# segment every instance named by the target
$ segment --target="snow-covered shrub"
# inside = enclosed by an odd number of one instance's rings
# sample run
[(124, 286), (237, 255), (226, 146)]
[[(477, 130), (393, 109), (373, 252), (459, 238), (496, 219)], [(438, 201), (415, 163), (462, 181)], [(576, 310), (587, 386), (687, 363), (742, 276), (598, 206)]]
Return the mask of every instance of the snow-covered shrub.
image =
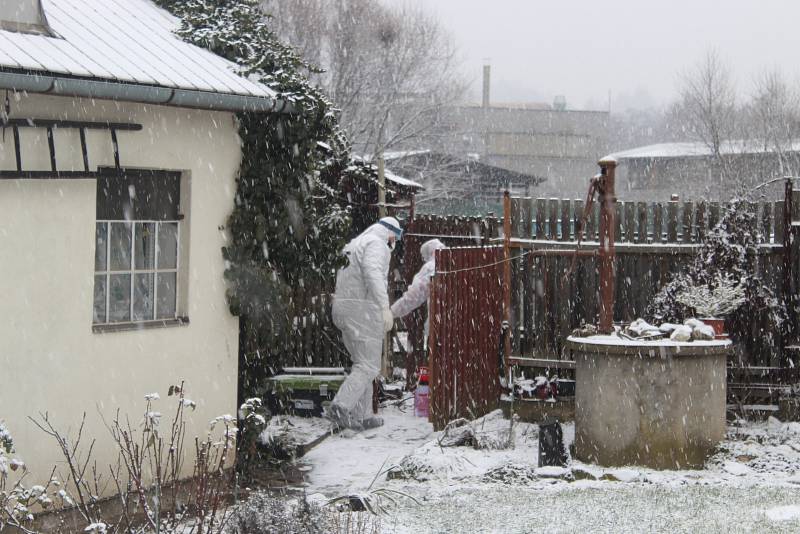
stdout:
[[(744, 302), (726, 317), (726, 328), (735, 340), (749, 346), (758, 343), (776, 347), (784, 331), (787, 317), (785, 305), (775, 296), (772, 288), (765, 285), (758, 274), (758, 245), (764, 240), (758, 229), (756, 217), (746, 201), (739, 199), (732, 202), (717, 225), (711, 229), (696, 254), (685, 268), (679, 272), (657, 293), (646, 313), (657, 324), (662, 322), (679, 323), (694, 315), (694, 310), (681, 301), (680, 296), (704, 286), (713, 293), (723, 279), (743, 288)], [(765, 331), (754, 333), (753, 324), (767, 324)]]
[(745, 301), (745, 288), (746, 278), (737, 282), (728, 275), (718, 274), (715, 280), (709, 283), (696, 284), (692, 281), (677, 295), (676, 300), (680, 303), (695, 310), (699, 317), (711, 318), (716, 317), (721, 318), (737, 310)]
[(273, 495), (265, 492), (252, 493), (246, 501), (236, 506), (231, 518), (228, 529), (231, 534), (327, 534), (334, 531), (330, 516), (325, 510), (315, 504), (309, 503), (305, 496), (296, 499)]
[(237, 471), (246, 482), (250, 477), (250, 472), (260, 458), (259, 449), (259, 436), (267, 425), (268, 415), (266, 410), (263, 406), (260, 397), (248, 398), (239, 408), (239, 419), (240, 437), (237, 449)]
[(0, 419), (0, 531), (4, 531), (5, 527), (11, 527), (12, 531), (31, 532), (29, 525), (33, 518), (34, 508), (49, 509), (58, 501), (64, 502), (61, 491), (57, 489), (60, 484), (56, 479), (50, 480), (45, 486), (37, 485), (26, 487), (23, 483), (27, 468), (23, 461), (14, 456), (14, 442), (11, 434), (4, 422)]

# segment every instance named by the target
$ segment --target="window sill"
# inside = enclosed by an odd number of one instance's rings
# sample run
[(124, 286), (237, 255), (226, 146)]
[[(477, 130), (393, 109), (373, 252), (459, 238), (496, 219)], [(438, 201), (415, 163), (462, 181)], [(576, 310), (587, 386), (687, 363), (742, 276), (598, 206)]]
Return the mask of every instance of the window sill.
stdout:
[(178, 317), (180, 318), (138, 322), (99, 324), (92, 324), (92, 333), (105, 333), (154, 329), (184, 326), (189, 325), (189, 317)]

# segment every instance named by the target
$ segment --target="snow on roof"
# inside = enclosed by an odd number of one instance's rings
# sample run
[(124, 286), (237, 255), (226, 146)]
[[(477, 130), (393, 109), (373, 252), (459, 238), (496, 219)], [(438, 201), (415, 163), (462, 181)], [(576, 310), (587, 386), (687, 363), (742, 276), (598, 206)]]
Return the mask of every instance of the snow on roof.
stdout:
[(397, 151), (388, 151), (383, 153), (383, 157), (385, 161), (404, 158), (412, 156), (425, 154), (429, 154), (431, 151), (427, 149), (423, 149), (419, 150)]
[[(698, 142), (675, 142), (673, 143), (663, 143), (648, 145), (610, 154), (607, 158), (613, 158), (617, 160), (670, 158), (689, 157), (710, 157), (712, 153), (708, 145)], [(766, 146), (762, 141), (729, 140), (723, 142), (720, 147), (721, 154), (754, 154), (774, 152), (775, 148)], [(800, 141), (795, 141), (783, 150), (789, 152), (800, 152)]]
[(238, 66), (208, 51), (184, 42), (172, 32), (179, 27), (179, 20), (147, 0), (43, 0), (42, 5), (53, 36), (27, 34), (0, 30), (0, 70), (13, 70), (30, 71), (137, 84), (238, 95), (261, 97), (275, 97), (275, 92), (263, 85), (237, 75)]
[(417, 188), (424, 189), (423, 185), (419, 183), (403, 177), (396, 175), (390, 171), (386, 170), (384, 172), (385, 179), (390, 181), (398, 185), (406, 187), (412, 187)]

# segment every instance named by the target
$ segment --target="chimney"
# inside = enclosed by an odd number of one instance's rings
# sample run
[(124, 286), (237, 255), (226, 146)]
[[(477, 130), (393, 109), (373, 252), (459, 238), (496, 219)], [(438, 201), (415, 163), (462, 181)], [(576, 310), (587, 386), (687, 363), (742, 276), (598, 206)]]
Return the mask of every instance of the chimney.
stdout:
[(483, 66), (483, 80), (482, 103), (482, 108), (490, 108), (490, 70), (491, 68), (489, 64)]

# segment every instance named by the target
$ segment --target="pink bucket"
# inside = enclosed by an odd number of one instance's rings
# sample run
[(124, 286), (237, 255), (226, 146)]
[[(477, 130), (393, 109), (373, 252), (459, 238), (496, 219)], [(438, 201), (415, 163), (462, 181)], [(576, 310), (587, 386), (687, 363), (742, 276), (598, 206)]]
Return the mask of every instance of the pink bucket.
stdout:
[(420, 384), (416, 388), (414, 396), (414, 412), (417, 417), (429, 417), (429, 404), (430, 400), (429, 391), (429, 386)]

